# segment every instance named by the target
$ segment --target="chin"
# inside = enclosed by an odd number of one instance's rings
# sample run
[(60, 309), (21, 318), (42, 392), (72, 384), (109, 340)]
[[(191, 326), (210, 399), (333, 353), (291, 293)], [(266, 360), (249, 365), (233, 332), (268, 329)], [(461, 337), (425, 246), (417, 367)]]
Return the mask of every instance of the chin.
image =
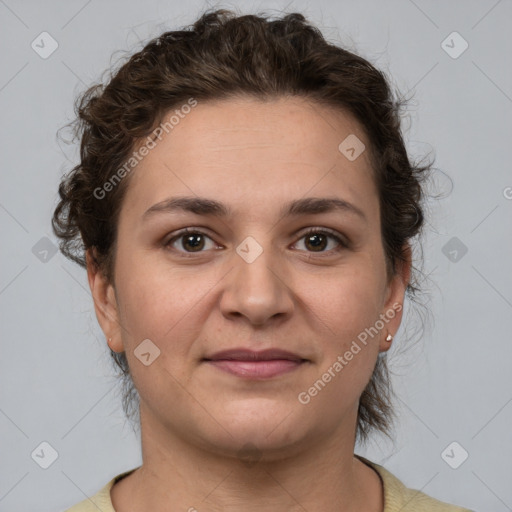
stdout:
[(313, 426), (308, 424), (312, 417), (307, 415), (307, 410), (282, 401), (260, 398), (230, 401), (214, 413), (215, 418), (223, 418), (220, 422), (225, 429), (219, 428), (214, 431), (210, 430), (206, 434), (210, 444), (215, 446), (214, 450), (232, 456), (243, 459), (252, 457), (270, 460), (284, 457), (294, 451), (294, 447), (303, 445), (305, 439), (309, 437)]

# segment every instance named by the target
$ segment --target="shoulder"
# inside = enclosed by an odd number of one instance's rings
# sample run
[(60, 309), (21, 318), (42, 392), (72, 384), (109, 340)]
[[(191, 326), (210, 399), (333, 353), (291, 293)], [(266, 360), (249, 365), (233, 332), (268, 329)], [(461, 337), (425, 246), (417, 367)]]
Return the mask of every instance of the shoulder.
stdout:
[(136, 468), (125, 472), (124, 472), (116, 476), (111, 480), (94, 495), (76, 504), (70, 508), (65, 510), (65, 512), (98, 512), (99, 509), (102, 512), (116, 512), (112, 504), (110, 492), (111, 489), (116, 482), (133, 472)]
[(383, 483), (384, 491), (384, 512), (473, 512), (468, 509), (458, 506), (442, 502), (429, 496), (418, 490), (406, 488), (402, 482), (390, 472), (383, 467), (357, 454), (357, 458), (374, 469), (379, 475)]

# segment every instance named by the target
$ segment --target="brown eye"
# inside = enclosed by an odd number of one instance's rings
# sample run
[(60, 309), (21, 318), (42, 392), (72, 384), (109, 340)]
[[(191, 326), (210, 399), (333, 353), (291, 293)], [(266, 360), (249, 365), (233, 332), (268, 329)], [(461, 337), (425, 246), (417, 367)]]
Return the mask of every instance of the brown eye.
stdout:
[(308, 249), (311, 248), (315, 252), (319, 251), (323, 251), (327, 245), (328, 240), (326, 235), (319, 233), (314, 233), (305, 237), (305, 244)]
[(204, 240), (203, 235), (199, 233), (189, 234), (182, 236), (182, 240), (181, 245), (186, 251), (188, 247), (192, 247), (192, 252), (196, 252), (201, 250), (204, 246)]
[[(302, 235), (301, 240), (304, 240), (304, 245), (308, 252), (324, 253), (336, 252), (348, 247), (348, 244), (339, 236), (333, 232), (322, 229), (313, 229)], [(325, 250), (329, 244), (329, 240), (334, 240), (335, 242), (334, 247), (327, 250)]]
[(206, 239), (211, 240), (209, 236), (200, 231), (184, 229), (173, 237), (163, 244), (165, 247), (183, 253), (197, 253), (202, 252), (206, 245)]

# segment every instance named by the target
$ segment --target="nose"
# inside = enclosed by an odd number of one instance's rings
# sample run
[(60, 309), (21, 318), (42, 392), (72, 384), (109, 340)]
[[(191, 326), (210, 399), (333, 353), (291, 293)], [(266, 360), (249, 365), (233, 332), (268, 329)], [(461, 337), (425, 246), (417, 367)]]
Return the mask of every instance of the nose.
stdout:
[(264, 250), (254, 261), (246, 260), (237, 253), (233, 254), (234, 268), (227, 274), (220, 304), (223, 315), (232, 320), (237, 317), (243, 317), (252, 325), (264, 325), (270, 322), (280, 322), (291, 316), (294, 306), (292, 286), (286, 270), (282, 264), (278, 264), (277, 257), (272, 256), (269, 250)]

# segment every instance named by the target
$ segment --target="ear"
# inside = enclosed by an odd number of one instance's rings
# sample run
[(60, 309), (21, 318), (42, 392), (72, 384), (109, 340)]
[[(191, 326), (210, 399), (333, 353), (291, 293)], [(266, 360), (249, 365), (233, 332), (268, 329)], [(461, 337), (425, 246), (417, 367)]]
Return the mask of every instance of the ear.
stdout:
[(124, 350), (121, 338), (121, 333), (118, 310), (114, 287), (108, 281), (106, 277), (97, 266), (95, 257), (96, 253), (95, 247), (86, 251), (86, 260), (88, 280), (92, 295), (97, 319), (107, 339), (112, 338), (108, 343), (110, 348), (116, 352), (123, 352)]
[(382, 329), (379, 346), (379, 352), (386, 352), (391, 346), (391, 341), (386, 341), (387, 334), (394, 336), (398, 330), (401, 323), (406, 290), (410, 280), (412, 261), (412, 252), (408, 243), (403, 249), (404, 257), (404, 261), (398, 261), (396, 271), (387, 284), (386, 297), (381, 317), (385, 320), (386, 326)]

